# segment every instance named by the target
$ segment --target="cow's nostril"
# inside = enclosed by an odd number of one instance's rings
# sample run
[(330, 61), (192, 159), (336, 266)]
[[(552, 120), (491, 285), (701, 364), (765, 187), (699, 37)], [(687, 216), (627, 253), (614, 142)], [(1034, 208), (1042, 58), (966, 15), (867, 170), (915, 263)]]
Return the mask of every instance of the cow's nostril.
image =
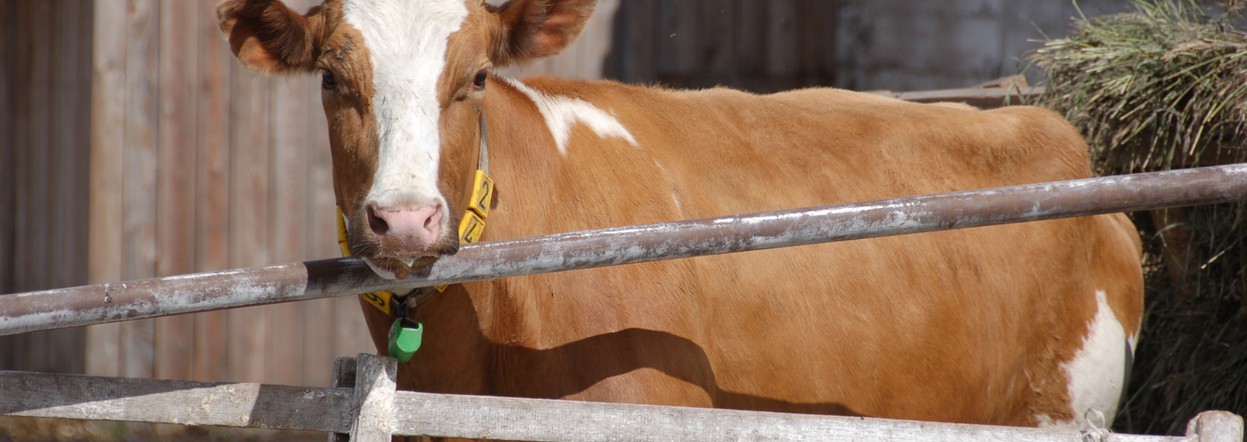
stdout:
[(375, 207), (370, 205), (367, 209), (367, 218), (369, 226), (373, 233), (380, 236), (389, 232), (389, 224), (384, 219), (377, 215)]

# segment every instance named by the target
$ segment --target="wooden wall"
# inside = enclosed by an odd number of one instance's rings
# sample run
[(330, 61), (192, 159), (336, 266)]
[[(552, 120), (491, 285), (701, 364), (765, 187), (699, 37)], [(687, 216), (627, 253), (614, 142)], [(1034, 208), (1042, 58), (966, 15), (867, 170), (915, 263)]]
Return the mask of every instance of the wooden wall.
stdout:
[[(212, 1), (130, 0), (98, 4), (95, 16), (91, 138), (89, 276), (94, 283), (283, 263), (337, 256), (327, 133), (315, 76), (266, 79), (236, 64), (218, 29)], [(89, 327), (85, 367), (90, 374), (209, 381), (244, 381), (302, 385), (326, 385), (334, 357), (372, 350), (355, 298), (342, 298), (145, 320)], [(311, 0), (287, 2), (305, 10)]]
[[(87, 184), (89, 108), (84, 105), (89, 95), (92, 30), (92, 2), (84, 0), (14, 1), (0, 0), (0, 294), (78, 285), (87, 281)], [(83, 331), (71, 329), (0, 338), (0, 368), (54, 372), (82, 372)]]
[(656, 83), (679, 88), (704, 88), (719, 85), (756, 91), (775, 91), (813, 85), (829, 85), (835, 81), (835, 43), (837, 16), (841, 1), (818, 0), (627, 0), (621, 5), (615, 21), (615, 36), (606, 68), (607, 76), (627, 82)]
[[(0, 211), (0, 293), (266, 265), (338, 256), (326, 125), (320, 105), (318, 77), (265, 78), (240, 67), (229, 52), (215, 22), (214, 1), (108, 0), (0, 0)], [(79, 329), (0, 338), (0, 368), (207, 381), (240, 381), (325, 386), (334, 357), (374, 351), (354, 297), (102, 325)], [(619, 0), (605, 0), (585, 38), (559, 58), (512, 71), (519, 75), (550, 73), (595, 79), (610, 38), (610, 17)], [(316, 0), (286, 0), (298, 8), (307, 8)]]
[(886, 89), (904, 91), (967, 87), (1020, 72), (1025, 66), (1025, 55), (1038, 47), (1045, 36), (1064, 36), (1072, 18), (1082, 12), (1090, 16), (1129, 10), (1130, 0), (1079, 0), (1076, 5), (1067, 1), (1027, 0), (968, 0), (948, 2), (905, 0), (630, 0), (622, 3), (616, 18), (614, 43), (607, 63), (606, 76), (627, 82), (656, 83), (682, 88), (704, 88), (718, 85), (760, 92), (766, 92), (811, 86), (832, 86), (856, 90)]

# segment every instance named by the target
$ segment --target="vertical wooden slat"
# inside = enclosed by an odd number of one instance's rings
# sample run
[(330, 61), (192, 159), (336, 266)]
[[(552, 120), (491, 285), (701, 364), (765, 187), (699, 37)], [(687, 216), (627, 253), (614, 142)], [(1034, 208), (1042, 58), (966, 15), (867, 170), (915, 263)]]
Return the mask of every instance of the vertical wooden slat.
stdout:
[(666, 81), (683, 79), (698, 68), (697, 61), (698, 39), (697, 32), (699, 16), (696, 2), (685, 0), (664, 0), (660, 1), (661, 10), (660, 35), (662, 39), (658, 52), (658, 75), (660, 80)]
[[(313, 75), (301, 75), (289, 78), (281, 78), (270, 82), (270, 146), (271, 154), (268, 175), (270, 179), (269, 205), (272, 209), (267, 219), (269, 246), (273, 262), (294, 262), (304, 258), (302, 241), (305, 236), (306, 176), (308, 165), (308, 138), (305, 126), (311, 111), (306, 105), (306, 97), (309, 91), (319, 92), (319, 85), (313, 82)], [(304, 375), (301, 355), (306, 329), (324, 325), (303, 323), (303, 303), (286, 303), (265, 307), (265, 319), (268, 323), (265, 381), (288, 385), (302, 383)], [(312, 5), (292, 1), (289, 5), (297, 10), (304, 10)]]
[[(27, 111), (30, 99), (29, 88), (23, 87), (13, 89), (11, 98), (7, 97), (6, 110), (10, 110), (11, 119), (6, 122), (9, 129), (2, 134), (8, 142), (6, 164), (0, 166), (6, 169), (6, 176), (0, 179), (7, 186), (0, 191), (7, 195), (4, 220), (5, 248), (0, 253), (13, 257), (5, 271), (9, 275), (3, 289), (10, 292), (22, 292), (25, 279), (20, 274), (26, 269), (22, 258), (23, 246), (19, 233), (24, 228), (25, 220), (20, 211), (25, 199), (22, 175), (29, 156), (30, 123), (31, 117)], [(12, 85), (30, 85), (29, 61), (30, 53), (30, 4), (26, 2), (10, 2), (5, 6), (7, 21), (5, 31), (7, 53), (4, 68)], [(6, 369), (26, 369), (30, 338), (23, 336), (0, 338), (8, 356), (2, 361)]]
[[(17, 290), (24, 291), (51, 288), (52, 244), (51, 238), (54, 234), (51, 220), (53, 203), (52, 150), (53, 85), (52, 74), (53, 29), (54, 25), (51, 2), (32, 2), (29, 7), (24, 24), (27, 28), (29, 51), (25, 68), (29, 76), (25, 88), (29, 98), (19, 110), (25, 113), (25, 143), (19, 145), (18, 168), (16, 175), (18, 193), (14, 215), (17, 219), (15, 256), (19, 257), (16, 268)], [(49, 370), (51, 363), (51, 336), (47, 333), (35, 333), (23, 337), (27, 344), (27, 351), (23, 356), (22, 368), (35, 371)]]
[[(125, 170), (124, 199), (124, 221), (125, 245), (123, 249), (123, 278), (128, 279), (150, 278), (156, 274), (156, 244), (155, 233), (157, 214), (156, 208), (158, 103), (159, 53), (159, 10), (162, 3), (157, 0), (131, 0), (127, 18), (126, 78), (125, 83), (127, 94), (124, 124), (124, 166)], [(154, 348), (155, 328), (152, 319), (122, 323), (122, 375), (129, 377), (150, 377), (154, 375)]]
[(655, 36), (657, 32), (658, 0), (630, 0), (621, 2), (615, 21), (614, 38), (606, 71), (606, 75), (625, 82), (651, 83), (656, 79), (655, 53), (657, 53)]
[(800, 62), (798, 55), (799, 50), (798, 21), (798, 8), (795, 0), (773, 0), (767, 2), (769, 24), (768, 22), (766, 53), (766, 72), (769, 76), (781, 78), (794, 76), (798, 73)]
[(740, 74), (734, 69), (736, 61), (736, 45), (742, 36), (733, 29), (736, 19), (738, 1), (701, 1), (699, 7), (700, 13), (698, 35), (700, 50), (703, 55), (701, 66), (705, 80), (701, 82), (702, 86), (726, 85), (735, 84)]
[[(196, 271), (224, 270), (229, 267), (229, 202), (230, 126), (229, 115), (230, 67), (236, 63), (226, 47), (218, 27), (213, 2), (195, 2), (199, 9), (195, 26), (198, 48), (195, 52), (199, 73), (197, 97), (196, 128), (196, 229), (193, 241), (196, 251)], [(194, 315), (195, 334), (192, 378), (202, 381), (224, 381), (228, 364), (226, 346), (227, 311), (215, 311)]]
[[(196, 126), (198, 67), (196, 34), (188, 31), (194, 29), (200, 6), (190, 2), (166, 2), (159, 10), (160, 43), (159, 48), (159, 102), (156, 242), (157, 246), (157, 274), (163, 276), (191, 273), (194, 269), (196, 175), (185, 172), (196, 168)], [(194, 319), (185, 315), (155, 319), (155, 375), (162, 379), (190, 379), (193, 363)]]
[[(50, 143), (48, 151), (50, 155), (46, 183), (49, 190), (48, 217), (44, 224), (48, 227), (46, 244), (49, 249), (49, 261), (47, 287), (77, 286), (86, 282), (85, 224), (80, 221), (85, 218), (86, 206), (80, 196), (89, 191), (79, 165), (87, 160), (87, 153), (79, 142), (88, 126), (77, 124), (86, 111), (79, 105), (86, 90), (80, 88), (80, 77), (87, 75), (88, 51), (84, 48), (82, 35), (90, 32), (90, 28), (82, 26), (82, 17), (91, 12), (83, 0), (56, 0), (49, 3), (51, 8), (47, 24), (51, 30), (50, 111), (47, 116)], [(47, 332), (47, 368), (51, 371), (70, 373), (83, 373), (84, 330), (67, 329)]]
[[(10, 49), (10, 44), (0, 42), (0, 209), (1, 213), (12, 214), (14, 209), (15, 184), (13, 180), (16, 149), (12, 123), (14, 118), (11, 86), (15, 80), (12, 71), (17, 65)], [(13, 216), (0, 216), (0, 294), (14, 292), (13, 281)], [(5, 42), (14, 42), (17, 29), (17, 20), (11, 12), (16, 9), (18, 2), (0, 2), (0, 38)], [(0, 354), (0, 366), (11, 366), (7, 359), (12, 357), (11, 353)]]
[[(319, 92), (314, 91), (305, 95), (305, 106), (310, 110), (306, 116), (305, 127), (307, 138), (308, 169), (305, 176), (306, 206), (303, 221), (307, 227), (303, 238), (304, 254), (310, 258), (325, 258), (337, 256), (335, 213), (336, 204), (332, 186), (332, 174), (327, 124)], [(305, 369), (303, 385), (316, 385), (331, 376), (331, 364), (326, 364), (344, 353), (335, 353), (334, 341), (335, 323), (337, 317), (351, 313), (334, 311), (334, 300), (325, 299), (305, 302), (302, 321), (307, 325), (304, 336), (302, 356)]]
[(736, 41), (735, 50), (735, 69), (742, 75), (742, 82), (739, 86), (756, 91), (765, 77), (767, 44), (768, 40), (767, 35), (768, 12), (767, 3), (747, 0), (731, 0), (737, 2), (737, 14), (734, 26), (739, 37)]
[[(95, 284), (122, 280), (123, 227), (124, 133), (126, 87), (125, 76), (127, 44), (126, 8), (115, 5), (97, 5), (94, 11), (92, 53), (90, 187), (89, 213), (91, 221), (88, 234), (88, 279)], [(89, 327), (87, 333), (87, 372), (92, 375), (117, 376), (121, 375), (120, 364), (120, 322)]]
[(799, 12), (797, 18), (799, 37), (799, 68), (801, 77), (797, 82), (786, 87), (791, 88), (806, 86), (830, 86), (834, 83), (837, 18), (838, 3), (824, 0), (802, 0), (798, 2)]
[[(230, 267), (258, 266), (270, 263), (267, 249), (268, 185), (269, 158), (268, 113), (268, 80), (241, 67), (236, 63), (231, 63), (230, 144), (231, 148), (230, 213)], [(257, 381), (264, 378), (268, 324), (262, 307), (231, 310), (227, 319), (229, 374), (232, 380)]]

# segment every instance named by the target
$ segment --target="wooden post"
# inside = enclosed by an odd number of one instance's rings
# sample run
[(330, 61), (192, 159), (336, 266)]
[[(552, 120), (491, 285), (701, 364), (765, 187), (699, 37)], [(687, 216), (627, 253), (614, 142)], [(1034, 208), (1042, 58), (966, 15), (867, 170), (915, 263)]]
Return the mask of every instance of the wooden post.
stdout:
[(1244, 440), (1244, 418), (1227, 411), (1206, 411), (1201, 413), (1189, 422), (1186, 435), (1194, 440), (1201, 442), (1240, 442)]
[[(356, 361), (354, 358), (340, 357), (335, 360), (330, 388), (354, 388), (356, 376)], [(348, 442), (351, 436), (347, 433), (334, 433), (330, 432), (328, 436), (328, 442)]]
[(350, 440), (354, 442), (387, 442), (391, 440), (395, 423), (394, 414), (394, 404), (396, 385), (397, 359), (369, 354), (359, 354), (356, 359), (355, 394), (358, 410), (351, 428)]

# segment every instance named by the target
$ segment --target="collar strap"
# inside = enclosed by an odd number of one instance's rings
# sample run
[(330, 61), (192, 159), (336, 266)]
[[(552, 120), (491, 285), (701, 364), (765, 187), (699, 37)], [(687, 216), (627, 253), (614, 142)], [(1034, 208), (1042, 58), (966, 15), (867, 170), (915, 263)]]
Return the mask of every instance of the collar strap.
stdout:
[[(477, 243), (483, 234), (494, 196), (494, 181), (488, 174), (489, 166), (487, 132), (483, 109), (480, 113), (479, 123), (481, 138), (477, 169), (474, 174), (472, 195), (458, 228), (458, 234), (460, 245)], [(396, 296), (389, 290), (360, 294), (361, 298), (376, 308), (391, 316), (397, 316), (399, 309), (395, 308), (395, 302), (405, 303), (407, 295)], [(338, 243), (344, 257), (351, 256), (344, 213), (338, 207)], [(433, 294), (429, 289), (420, 289), (415, 291), (415, 303), (417, 304)], [(439, 292), (444, 291), (448, 286), (443, 285), (434, 287)]]

